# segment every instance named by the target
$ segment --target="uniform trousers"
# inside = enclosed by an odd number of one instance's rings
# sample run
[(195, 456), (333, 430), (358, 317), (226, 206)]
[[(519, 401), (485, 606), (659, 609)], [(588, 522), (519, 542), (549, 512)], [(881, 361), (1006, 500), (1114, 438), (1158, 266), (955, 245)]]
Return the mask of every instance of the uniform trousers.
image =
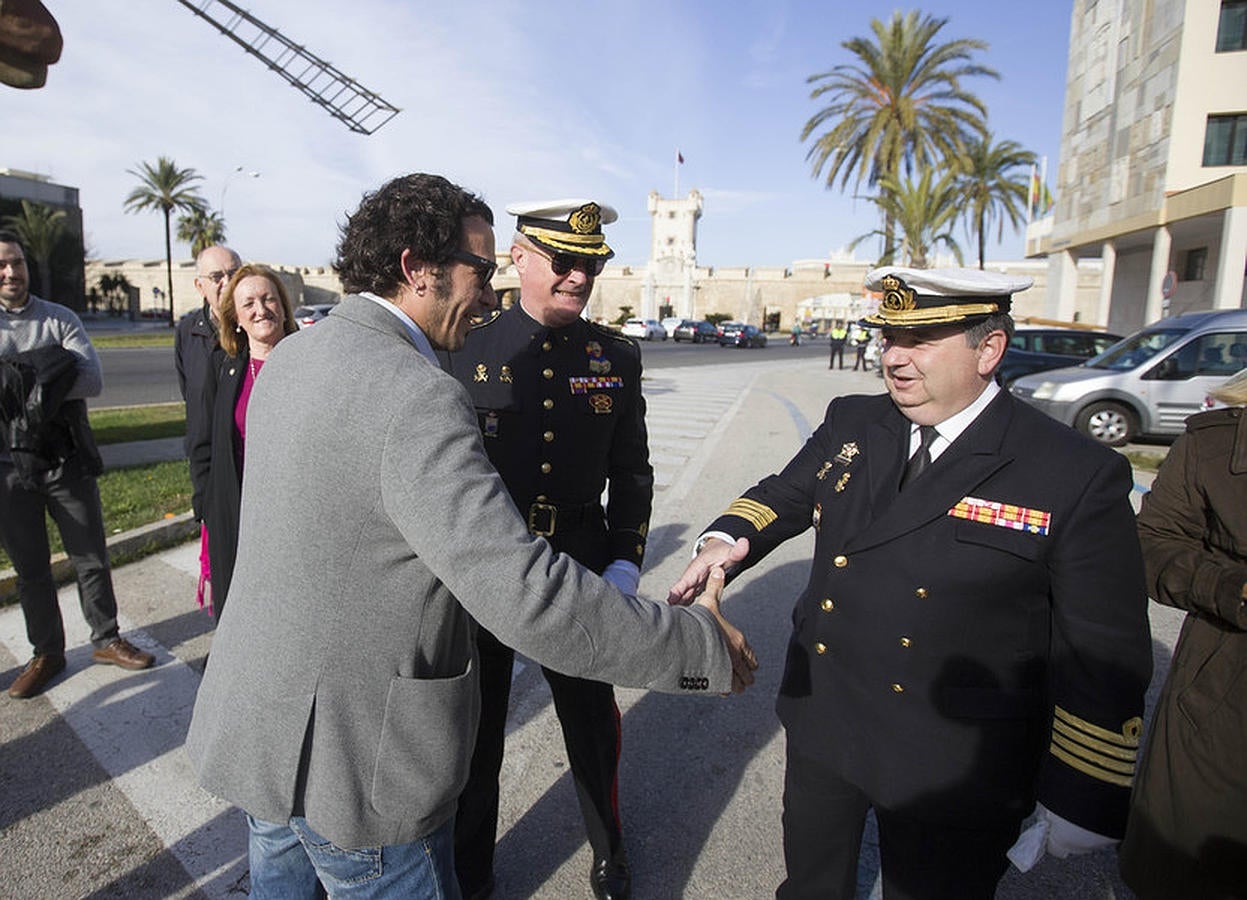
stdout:
[[(563, 734), (569, 765), (594, 859), (610, 858), (622, 850), (622, 834), (618, 810), (618, 764), (621, 734), (620, 717), (611, 684), (567, 676), (542, 666)], [(466, 898), (483, 888), (492, 877), (499, 805), (499, 777), (503, 756), (514, 652), (482, 627), (477, 638), (482, 703), (480, 721), (467, 785), (459, 799), (455, 822), (455, 860), (460, 886)], [(553, 536), (550, 541), (554, 549), (567, 553), (599, 574), (605, 567), (605, 530), (600, 524), (569, 536)]]
[[(610, 858), (622, 843), (617, 804), (617, 770), (620, 732), (618, 711), (610, 684), (566, 676), (543, 667), (562, 730), (577, 796), (595, 858)], [(514, 651), (482, 629), (478, 634), (482, 696), (481, 719), (467, 787), (460, 798), (456, 818), (456, 868), (466, 897), (482, 887), (492, 875), (500, 796), (498, 779), (502, 761)]]
[(28, 637), (36, 655), (63, 655), (65, 647), (64, 627), (51, 568), (51, 555), (45, 523), (45, 513), (50, 514), (60, 533), (65, 550), (75, 568), (81, 611), (91, 630), (91, 641), (96, 648), (108, 645), (118, 635), (117, 612), (106, 543), (100, 496), (96, 479), (88, 475), (52, 479), (37, 487), (23, 486), (12, 463), (0, 461), (0, 537), (17, 573), (17, 584)]
[[(863, 791), (839, 775), (831, 764), (796, 751), (788, 746), (783, 815), (783, 840), (787, 877), (776, 892), (777, 900), (855, 900), (860, 846), (867, 813), (873, 804)], [(1005, 854), (1019, 836), (1021, 819), (1007, 818), (966, 828), (967, 822), (931, 822), (874, 806), (879, 835), (884, 900), (991, 900), (1009, 864)]]

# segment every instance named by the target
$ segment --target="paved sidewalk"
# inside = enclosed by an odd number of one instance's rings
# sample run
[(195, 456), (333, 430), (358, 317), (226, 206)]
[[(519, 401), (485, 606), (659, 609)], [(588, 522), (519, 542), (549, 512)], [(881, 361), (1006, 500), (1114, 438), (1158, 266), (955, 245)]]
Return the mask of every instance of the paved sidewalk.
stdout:
[[(0, 854), (6, 864), (0, 898), (241, 897), (247, 888), (244, 824), (240, 813), (199, 790), (180, 747), (211, 641), (211, 619), (193, 604), (198, 548), (192, 541), (116, 569), (115, 578), (125, 633), (158, 657), (157, 669), (137, 673), (90, 664), (90, 648), (72, 587), (60, 597), (70, 643), (68, 668), (42, 697), (26, 702), (0, 696)], [(808, 534), (786, 544), (731, 586), (725, 612), (748, 633), (761, 661), (756, 687), (740, 698), (698, 698), (618, 691), (623, 727), (621, 806), (637, 898), (759, 898), (771, 896), (782, 875), (780, 820), (784, 741), (773, 708), (789, 632), (788, 611), (807, 578), (813, 539)], [(696, 531), (748, 485), (784, 464), (818, 423), (833, 394), (878, 392), (882, 387), (875, 373), (828, 372), (823, 361), (777, 361), (654, 371), (645, 382), (658, 491), (641, 593), (660, 598), (683, 569)], [(538, 668), (519, 659), (514, 680), (497, 857), (498, 898), (588, 898), (589, 854), (547, 689)], [(1046, 860), (1030, 875), (1008, 877), (998, 896), (1020, 900), (1060, 897), (1126, 898), (1111, 852), (1064, 862)], [(0, 690), (10, 684), (29, 653), (19, 609), (0, 608)], [(1165, 664), (1177, 628), (1174, 611), (1153, 606), (1158, 661)], [(877, 857), (870, 836), (860, 875), (861, 897), (877, 894)]]

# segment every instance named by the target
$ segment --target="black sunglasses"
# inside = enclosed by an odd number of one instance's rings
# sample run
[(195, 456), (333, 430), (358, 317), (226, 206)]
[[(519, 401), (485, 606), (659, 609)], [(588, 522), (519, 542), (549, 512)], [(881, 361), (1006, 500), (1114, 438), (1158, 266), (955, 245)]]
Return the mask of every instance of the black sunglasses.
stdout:
[(549, 260), (553, 273), (558, 276), (564, 276), (575, 269), (590, 277), (595, 277), (603, 271), (607, 260), (603, 258), (595, 258), (579, 256), (560, 252), (551, 253), (541, 249), (539, 253)]
[(450, 258), (468, 265), (473, 268), (482, 288), (489, 284), (497, 270), (497, 263), (488, 259), (464, 250), (459, 249), (452, 252)]

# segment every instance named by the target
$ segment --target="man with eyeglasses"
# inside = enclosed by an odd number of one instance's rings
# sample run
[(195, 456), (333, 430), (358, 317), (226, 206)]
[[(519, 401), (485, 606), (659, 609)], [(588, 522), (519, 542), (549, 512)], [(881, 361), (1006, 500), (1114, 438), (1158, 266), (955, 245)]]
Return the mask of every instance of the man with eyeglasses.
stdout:
[[(648, 456), (639, 348), (633, 341), (581, 318), (597, 277), (613, 254), (600, 228), (618, 218), (615, 209), (583, 198), (511, 205), (506, 211), (518, 217), (510, 254), (521, 283), (519, 301), (470, 333), (463, 349), (449, 356), (444, 365), (472, 394), (487, 452), (532, 532), (632, 595), (636, 594), (652, 503), (653, 475)], [(544, 670), (562, 728), (573, 779), (593, 854), (590, 880), (595, 897), (613, 900), (629, 897), (631, 880), (623, 845), (617, 799), (619, 716), (611, 685)], [(482, 716), (470, 778), (459, 805), (456, 823), (456, 865), (464, 898), (488, 897), (492, 890), (500, 773), (514, 651), (483, 628), (478, 638), (481, 660)], [(609, 483), (609, 501), (605, 512), (599, 500)]]
[[(746, 687), (755, 661), (741, 634), (719, 617), (717, 605), (685, 611), (626, 596), (529, 533), (485, 451), (467, 393), (440, 366), (434, 351), (461, 349), (473, 319), (494, 309), (492, 212), (482, 200), (437, 175), (413, 174), (395, 179), (367, 196), (342, 229), (335, 268), (348, 294), (318, 326), (273, 348), (250, 398), (237, 562), (228, 600), (231, 612), (218, 626), (186, 741), (187, 753), (204, 787), (247, 812), (252, 900), (312, 900), (321, 884), (333, 898), (457, 898), (452, 821), (470, 763), (480, 704), (474, 620), (530, 657), (576, 673), (655, 690), (708, 694)], [(337, 460), (332, 476), (308, 480), (306, 472)]]
[(211, 376), (211, 357), (218, 344), (219, 305), (223, 288), (242, 263), (238, 254), (227, 246), (213, 245), (202, 250), (196, 260), (197, 273), (194, 284), (203, 301), (201, 307), (184, 315), (178, 324), (175, 334), (175, 363), (181, 395), (186, 405), (186, 435), (184, 444), (188, 454), (202, 428), (208, 427), (199, 400), (205, 380)]

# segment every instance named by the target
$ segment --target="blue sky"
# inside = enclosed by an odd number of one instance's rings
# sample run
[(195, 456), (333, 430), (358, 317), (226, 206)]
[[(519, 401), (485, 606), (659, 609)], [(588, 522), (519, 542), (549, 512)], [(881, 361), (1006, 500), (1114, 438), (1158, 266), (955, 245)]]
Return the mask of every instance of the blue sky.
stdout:
[[(370, 137), (354, 134), (174, 0), (131, 0), (123, 5), (86, 0), (52, 2), (66, 45), (43, 90), (25, 92), (0, 87), (0, 108), (10, 136), (0, 154), (0, 166), (38, 172), (80, 189), (89, 249), (100, 258), (163, 257), (163, 234), (159, 214), (123, 214), (122, 202), (136, 180), (125, 171), (163, 154), (205, 176), (200, 191), (213, 207), (224, 205), (230, 243), (247, 258), (298, 266), (331, 262), (339, 224), (366, 191), (405, 171), (435, 171), (483, 195), (495, 210), (500, 247), (514, 226), (503, 207), (524, 200), (586, 195), (615, 205), (622, 219), (608, 230), (620, 263), (643, 264), (649, 253), (648, 193), (673, 194), (676, 148), (686, 161), (679, 169), (680, 194), (696, 187), (705, 196), (697, 261), (714, 266), (771, 266), (826, 256), (877, 225), (872, 205), (824, 188), (810, 173), (799, 131), (817, 107), (805, 78), (851, 60), (841, 42), (869, 34), (870, 18), (888, 19), (894, 6), (837, 0), (551, 0), (415, 3), (408, 0), (255, 0), (239, 4), (404, 110)], [(987, 103), (992, 132), (1047, 157), (1051, 185), (1058, 161), (1072, 0), (1023, 5), (1001, 0), (933, 0), (913, 9), (949, 19), (941, 38), (980, 38), (991, 45), (978, 59), (1002, 75), (966, 84)], [(989, 259), (1021, 259), (1023, 236), (1006, 232), (1004, 242), (989, 247)], [(969, 263), (974, 241), (958, 234)], [(257, 179), (235, 173), (236, 166), (261, 173)]]

